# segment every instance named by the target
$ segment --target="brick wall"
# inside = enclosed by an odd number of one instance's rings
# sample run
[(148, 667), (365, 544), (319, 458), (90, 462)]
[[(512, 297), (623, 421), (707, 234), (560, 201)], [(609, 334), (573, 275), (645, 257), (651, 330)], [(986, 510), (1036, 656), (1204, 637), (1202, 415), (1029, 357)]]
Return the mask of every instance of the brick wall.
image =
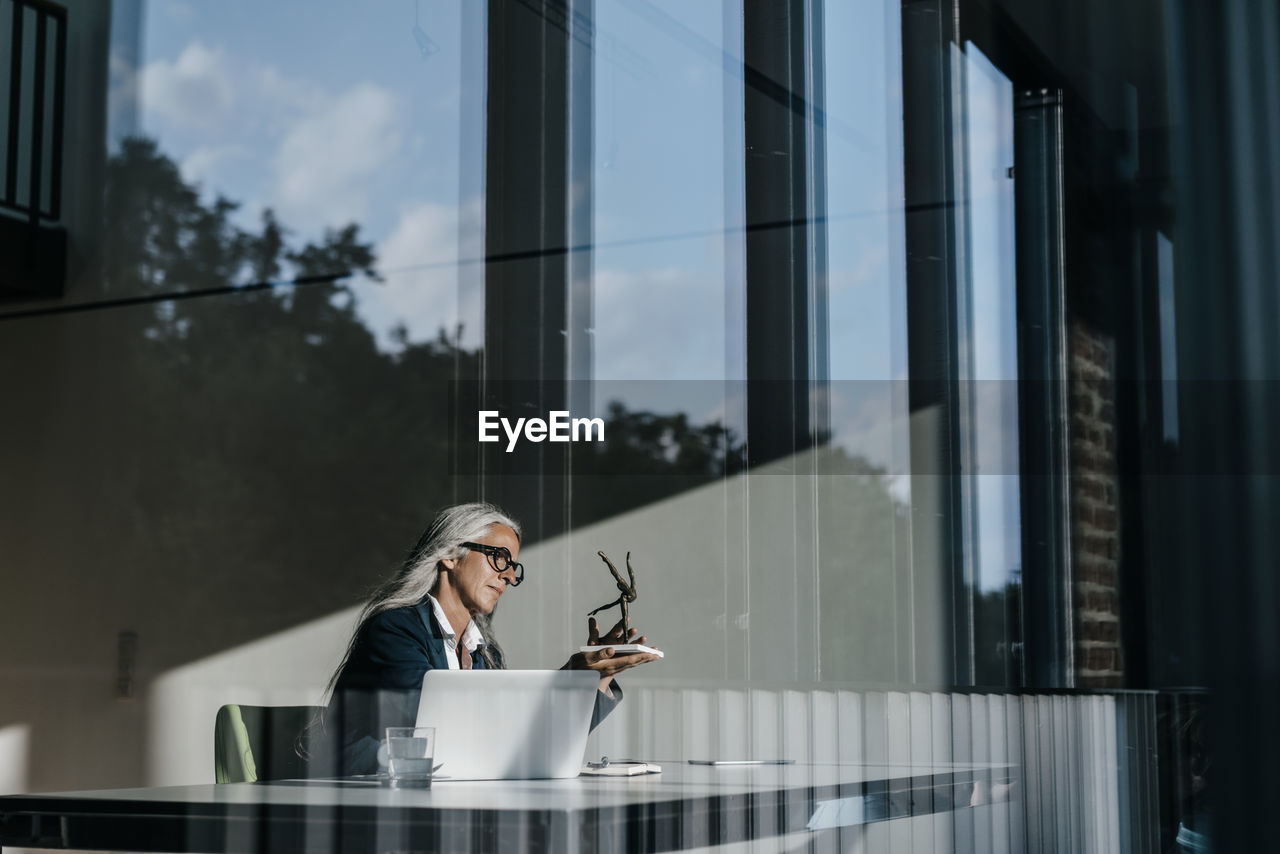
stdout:
[(1119, 562), (1118, 482), (1115, 450), (1114, 341), (1088, 326), (1084, 321), (1073, 320), (1069, 329), (1069, 409), (1072, 572), (1074, 591), (1075, 676), (1078, 686), (1086, 688), (1121, 687), (1125, 665), (1120, 641), (1118, 592)]

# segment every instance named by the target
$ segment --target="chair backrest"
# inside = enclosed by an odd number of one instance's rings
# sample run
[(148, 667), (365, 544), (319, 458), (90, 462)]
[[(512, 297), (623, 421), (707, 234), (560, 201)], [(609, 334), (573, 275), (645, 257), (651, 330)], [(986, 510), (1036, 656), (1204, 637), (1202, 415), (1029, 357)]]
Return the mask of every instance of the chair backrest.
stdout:
[(217, 783), (252, 782), (263, 780), (301, 778), (307, 776), (307, 762), (298, 755), (296, 745), (299, 735), (315, 718), (321, 707), (310, 706), (263, 707), (230, 704), (220, 708), (215, 719), (215, 779)]

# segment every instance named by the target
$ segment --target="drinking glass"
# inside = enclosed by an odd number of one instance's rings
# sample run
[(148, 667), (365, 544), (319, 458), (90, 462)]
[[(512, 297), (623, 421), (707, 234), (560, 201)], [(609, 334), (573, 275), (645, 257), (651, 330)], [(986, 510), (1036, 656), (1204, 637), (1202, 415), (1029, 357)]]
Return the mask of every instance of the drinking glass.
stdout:
[(410, 788), (430, 788), (435, 742), (435, 729), (431, 727), (391, 727), (386, 729), (390, 783), (393, 787)]

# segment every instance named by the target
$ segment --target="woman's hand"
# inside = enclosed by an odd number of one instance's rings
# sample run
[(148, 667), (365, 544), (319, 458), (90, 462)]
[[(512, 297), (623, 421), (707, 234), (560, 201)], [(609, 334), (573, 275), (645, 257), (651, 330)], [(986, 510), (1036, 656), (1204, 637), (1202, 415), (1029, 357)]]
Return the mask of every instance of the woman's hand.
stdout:
[(625, 630), (621, 620), (604, 636), (600, 636), (596, 618), (590, 617), (588, 621), (588, 645), (607, 647), (598, 651), (576, 653), (561, 669), (588, 669), (596, 671), (600, 676), (599, 689), (607, 695), (613, 696), (610, 689), (615, 676), (623, 671), (657, 659), (656, 655), (649, 653), (616, 654), (608, 645), (628, 643), (645, 644), (647, 639), (642, 635), (638, 637), (635, 629)]

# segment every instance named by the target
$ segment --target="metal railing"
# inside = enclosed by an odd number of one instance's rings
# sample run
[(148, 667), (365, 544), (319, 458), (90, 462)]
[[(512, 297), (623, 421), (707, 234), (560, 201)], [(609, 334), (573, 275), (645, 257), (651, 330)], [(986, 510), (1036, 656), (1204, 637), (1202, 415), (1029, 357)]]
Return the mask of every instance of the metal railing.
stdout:
[(46, 0), (0, 0), (0, 59), (0, 81), (7, 74), (7, 87), (0, 83), (0, 96), (8, 99), (0, 115), (6, 124), (0, 138), (4, 154), (0, 164), (0, 208), (26, 215), (34, 227), (43, 219), (54, 221), (60, 219), (64, 109), (66, 81), (67, 9)]

